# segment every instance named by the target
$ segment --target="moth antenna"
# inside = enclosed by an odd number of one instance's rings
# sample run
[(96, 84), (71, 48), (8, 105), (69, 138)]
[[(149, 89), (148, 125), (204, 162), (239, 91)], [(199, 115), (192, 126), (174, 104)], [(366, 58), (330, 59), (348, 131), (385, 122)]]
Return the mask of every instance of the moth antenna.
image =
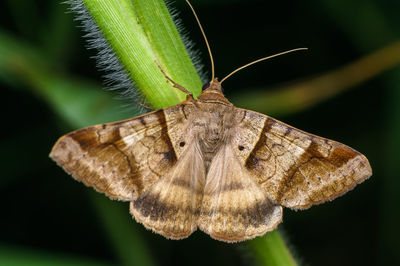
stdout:
[(249, 66), (262, 61), (275, 57), (293, 52), (301, 50), (308, 50), (308, 48), (295, 48), (297, 49), (293, 49), (279, 53), (273, 55), (258, 59), (236, 69), (222, 79), (220, 82), (221, 83), (226, 80), (226, 79), (234, 74), (239, 71)]
[(201, 24), (196, 13), (194, 9), (188, 0), (185, 0), (186, 2), (189, 6), (193, 13), (198, 24), (205, 41), (209, 54), (211, 62), (212, 77), (211, 81), (215, 80), (214, 79), (215, 74), (214, 73), (214, 62), (210, 47), (206, 36)]

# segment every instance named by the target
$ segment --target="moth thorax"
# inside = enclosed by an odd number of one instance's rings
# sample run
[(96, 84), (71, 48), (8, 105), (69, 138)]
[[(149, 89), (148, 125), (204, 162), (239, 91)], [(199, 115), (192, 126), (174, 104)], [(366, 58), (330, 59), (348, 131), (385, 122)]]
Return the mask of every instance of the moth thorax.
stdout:
[(227, 130), (226, 124), (223, 122), (227, 122), (221, 117), (218, 119), (211, 119), (207, 125), (204, 128), (198, 139), (203, 158), (205, 163), (206, 171), (208, 171), (209, 165), (216, 154), (220, 149), (222, 145), (228, 141), (229, 135), (230, 130)]

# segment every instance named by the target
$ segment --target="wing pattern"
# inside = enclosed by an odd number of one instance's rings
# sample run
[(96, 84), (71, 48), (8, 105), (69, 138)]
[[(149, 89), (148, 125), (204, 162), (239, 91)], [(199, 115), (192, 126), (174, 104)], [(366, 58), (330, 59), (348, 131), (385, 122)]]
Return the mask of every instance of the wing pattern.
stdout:
[(273, 203), (268, 197), (264, 190), (243, 166), (235, 156), (231, 145), (226, 145), (221, 148), (212, 161), (206, 180), (201, 208), (199, 223), (200, 229), (216, 239), (229, 242), (235, 242), (256, 237), (274, 229), (282, 221), (282, 207)]
[[(178, 120), (178, 113), (183, 112), (183, 106), (172, 107), (148, 113), (138, 117), (118, 122), (93, 126), (72, 132), (60, 138), (51, 151), (50, 157), (54, 160), (77, 180), (82, 182), (86, 185), (94, 187), (97, 191), (105, 193), (110, 198), (129, 201), (137, 198), (153, 184), (172, 169), (181, 155), (172, 142), (168, 135), (168, 127), (174, 127), (178, 128), (185, 124), (182, 118)], [(167, 117), (165, 110), (172, 114)]]
[[(242, 110), (248, 117), (259, 117), (259, 121), (264, 121), (258, 139), (251, 150), (246, 155), (245, 166), (251, 174), (258, 182), (273, 201), (283, 206), (296, 209), (304, 209), (316, 204), (331, 200), (345, 193), (372, 175), (372, 171), (368, 161), (362, 154), (343, 144), (331, 140), (306, 133), (267, 116), (246, 110)], [(247, 121), (255, 121), (254, 118)], [(260, 122), (256, 125), (260, 128)]]

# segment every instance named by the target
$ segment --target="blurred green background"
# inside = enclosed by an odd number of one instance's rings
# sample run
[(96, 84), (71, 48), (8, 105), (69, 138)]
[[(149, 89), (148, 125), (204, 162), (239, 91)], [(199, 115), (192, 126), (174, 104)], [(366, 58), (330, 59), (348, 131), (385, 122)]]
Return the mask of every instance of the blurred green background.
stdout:
[[(345, 143), (366, 155), (370, 161), (374, 175), (342, 198), (304, 211), (284, 210), (284, 223), (279, 226), (297, 261), (306, 265), (399, 265), (400, 201), (400, 67), (376, 60), (358, 65), (356, 70), (341, 76), (322, 80), (317, 90), (303, 91), (306, 95), (289, 94), (301, 85), (315, 85), (315, 80), (356, 61), (389, 45), (393, 45), (383, 56), (399, 62), (400, 48), (395, 45), (400, 36), (400, 1), (380, 0), (351, 1), (339, 0), (292, 1), (269, 1), (204, 0), (192, 1), (208, 36), (215, 60), (217, 76), (222, 77), (237, 67), (255, 59), (291, 48), (308, 47), (309, 51), (280, 57), (254, 66), (237, 74), (224, 83), (225, 95), (238, 106), (256, 109), (303, 130)], [(258, 264), (247, 244), (227, 244), (215, 241), (199, 231), (183, 241), (172, 241), (147, 231), (130, 218), (127, 203), (114, 202), (73, 180), (48, 158), (48, 153), (58, 137), (76, 128), (95, 123), (107, 122), (135, 115), (127, 105), (127, 100), (119, 100), (117, 96), (103, 90), (102, 73), (95, 68), (95, 51), (85, 49), (86, 43), (73, 15), (67, 12), (68, 6), (57, 1), (9, 0), (0, 2), (0, 80), (3, 101), (1, 105), (2, 121), (0, 191), (2, 202), (0, 225), (0, 265), (90, 265), (129, 265), (133, 262), (151, 265), (252, 265)], [(179, 11), (190, 38), (201, 52), (205, 69), (209, 70), (209, 61), (203, 40), (192, 14), (182, 0), (173, 4)], [(255, 104), (264, 95), (276, 97), (275, 106)], [(309, 98), (312, 93), (316, 95), (312, 104), (301, 100)], [(301, 103), (290, 105), (294, 98)], [(289, 93), (279, 94), (278, 88)]]

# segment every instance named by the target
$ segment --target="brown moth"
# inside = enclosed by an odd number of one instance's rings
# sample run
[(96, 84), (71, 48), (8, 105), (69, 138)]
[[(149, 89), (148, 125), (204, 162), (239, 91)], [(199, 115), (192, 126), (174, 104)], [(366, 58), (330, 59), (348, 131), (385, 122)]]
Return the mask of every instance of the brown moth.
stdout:
[(147, 228), (168, 238), (175, 239), (186, 238), (198, 228), (220, 241), (235, 242), (253, 238), (275, 229), (282, 220), (282, 206), (293, 209), (302, 209), (331, 200), (347, 192), (372, 175), (372, 171), (366, 156), (343, 144), (304, 132), (263, 114), (235, 107), (223, 96), (221, 84), (215, 77), (204, 88), (197, 100), (183, 87), (175, 83), (163, 72), (167, 79), (177, 88), (187, 93), (187, 100), (177, 105), (154, 111), (123, 121), (92, 126), (72, 132), (60, 138), (51, 151), (50, 157), (76, 179), (113, 199), (130, 201), (130, 211), (134, 218)]

